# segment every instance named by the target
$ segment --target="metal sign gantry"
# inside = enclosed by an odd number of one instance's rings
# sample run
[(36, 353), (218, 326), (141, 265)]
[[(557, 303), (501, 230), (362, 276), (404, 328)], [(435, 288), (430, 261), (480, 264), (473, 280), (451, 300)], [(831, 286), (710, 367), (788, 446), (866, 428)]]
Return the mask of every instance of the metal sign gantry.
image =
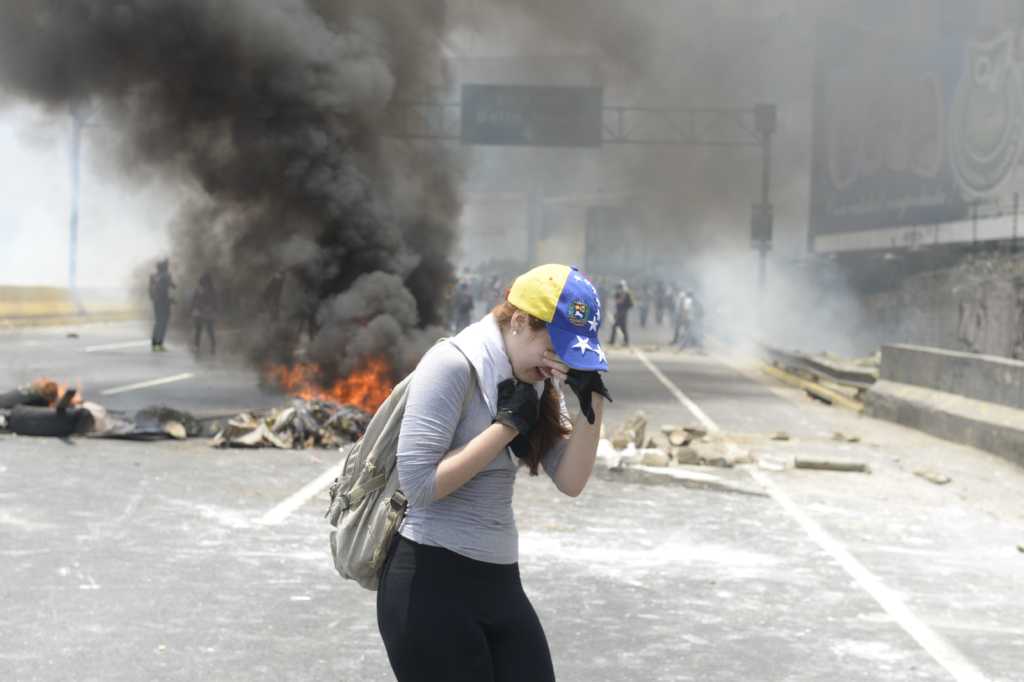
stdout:
[[(612, 106), (602, 106), (602, 145), (666, 145), (728, 147), (760, 147), (762, 162), (760, 201), (752, 205), (751, 226), (752, 247), (759, 252), (759, 283), (763, 286), (765, 279), (766, 255), (771, 248), (774, 210), (770, 200), (771, 180), (771, 150), (772, 138), (777, 126), (777, 110), (774, 104), (758, 104), (751, 108), (675, 108)], [(388, 136), (406, 139), (463, 142), (462, 106), (460, 102), (425, 102), (399, 102), (393, 106), (386, 130)]]

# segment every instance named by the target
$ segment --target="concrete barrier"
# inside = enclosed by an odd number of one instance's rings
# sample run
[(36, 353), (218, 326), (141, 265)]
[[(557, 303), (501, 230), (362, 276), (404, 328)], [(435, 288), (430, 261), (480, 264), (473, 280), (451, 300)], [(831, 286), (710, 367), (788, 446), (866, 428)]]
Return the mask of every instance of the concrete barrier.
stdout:
[(880, 379), (951, 393), (978, 400), (1024, 409), (1024, 362), (996, 356), (976, 354), (910, 345), (889, 345), (882, 348)]
[(67, 288), (43, 286), (0, 286), (0, 328), (73, 324), (79, 323), (138, 319), (144, 315), (145, 311), (129, 302), (124, 296), (110, 296), (103, 293), (87, 290), (82, 293), (82, 300), (76, 301)]
[(981, 448), (1024, 466), (1024, 362), (1005, 358), (908, 345), (883, 346), (879, 381), (865, 394), (865, 414), (903, 424), (945, 439)]

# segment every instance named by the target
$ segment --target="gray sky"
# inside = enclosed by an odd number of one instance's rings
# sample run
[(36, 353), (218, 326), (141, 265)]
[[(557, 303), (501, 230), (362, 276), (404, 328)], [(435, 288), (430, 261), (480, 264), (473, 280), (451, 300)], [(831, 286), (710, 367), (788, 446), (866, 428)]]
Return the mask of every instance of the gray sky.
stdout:
[[(70, 157), (71, 117), (54, 115), (19, 104), (0, 109), (0, 156), (3, 160), (4, 179), (0, 186), (0, 284), (66, 286), (68, 269), (69, 218), (71, 194)], [(173, 212), (175, 198), (155, 181), (130, 181), (106, 170), (98, 160), (96, 141), (105, 131), (87, 129), (83, 143), (79, 229), (78, 282), (81, 287), (126, 287), (133, 269), (168, 250), (164, 226)]]

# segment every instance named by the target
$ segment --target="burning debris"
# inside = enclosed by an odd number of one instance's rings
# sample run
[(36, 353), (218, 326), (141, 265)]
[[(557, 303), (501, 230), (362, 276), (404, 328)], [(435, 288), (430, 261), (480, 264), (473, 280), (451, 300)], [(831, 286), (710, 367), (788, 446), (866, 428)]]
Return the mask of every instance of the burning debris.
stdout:
[[(349, 395), (370, 408), (312, 397), (324, 393), (314, 385), (296, 383), (289, 385), (298, 396), (289, 406), (263, 413), (241, 413), (224, 422), (223, 418), (200, 419), (188, 412), (162, 405), (150, 406), (134, 412), (112, 411), (97, 403), (82, 400), (76, 389), (66, 389), (52, 380), (42, 379), (4, 394), (0, 409), (0, 430), (24, 436), (66, 437), (75, 436), (145, 441), (207, 437), (215, 447), (273, 447), (285, 449), (332, 448), (355, 441), (362, 435), (374, 409), (390, 393), (391, 383), (381, 375), (383, 365), (373, 365), (363, 373), (336, 384), (327, 391), (333, 395)], [(313, 369), (296, 369), (289, 376), (295, 381)]]
[(250, 448), (271, 447), (283, 449), (332, 448), (358, 440), (364, 431), (371, 415), (353, 406), (315, 400), (306, 401), (297, 399), (288, 407), (257, 416), (250, 413), (243, 413), (234, 417), (213, 437), (211, 444), (216, 447), (233, 447)]

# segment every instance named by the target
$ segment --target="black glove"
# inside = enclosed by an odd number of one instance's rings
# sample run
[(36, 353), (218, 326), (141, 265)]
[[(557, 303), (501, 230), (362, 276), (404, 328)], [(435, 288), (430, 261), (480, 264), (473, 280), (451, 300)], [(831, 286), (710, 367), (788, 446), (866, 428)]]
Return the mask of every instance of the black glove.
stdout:
[(538, 419), (540, 406), (539, 398), (532, 384), (519, 382), (511, 378), (501, 382), (498, 386), (496, 415), (494, 421), (514, 429), (525, 439)]
[(595, 420), (595, 414), (593, 410), (591, 393), (596, 392), (612, 403), (612, 399), (608, 390), (603, 383), (599, 372), (570, 369), (567, 374), (566, 384), (570, 387), (575, 394), (579, 402), (582, 414), (586, 417), (589, 423), (593, 424)]
[(530, 444), (528, 435), (521, 433), (514, 438), (508, 446), (512, 450), (513, 454), (520, 458), (526, 457), (529, 453)]

